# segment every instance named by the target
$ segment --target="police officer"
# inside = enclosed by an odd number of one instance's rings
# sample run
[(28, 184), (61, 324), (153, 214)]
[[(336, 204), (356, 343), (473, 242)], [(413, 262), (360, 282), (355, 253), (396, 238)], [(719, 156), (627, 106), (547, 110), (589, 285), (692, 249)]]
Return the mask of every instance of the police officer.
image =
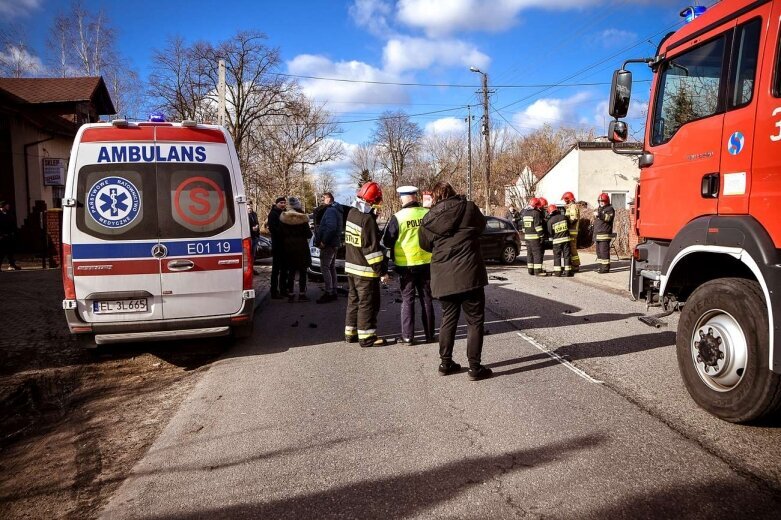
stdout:
[(430, 285), (431, 277), (430, 271), (431, 253), (420, 248), (418, 235), (423, 217), (430, 211), (418, 202), (418, 189), (413, 186), (403, 186), (397, 189), (403, 208), (392, 216), (386, 226), (383, 238), (383, 245), (391, 251), (399, 278), (402, 299), (401, 312), (401, 342), (407, 344), (414, 344), (415, 299), (416, 293), (421, 303), (423, 328), (427, 344), (434, 339), (434, 312)]
[(359, 342), (361, 348), (386, 345), (385, 339), (378, 338), (376, 331), (378, 314), (380, 307), (380, 277), (386, 274), (387, 268), (384, 259), (384, 252), (381, 246), (379, 230), (376, 221), (376, 208), (382, 203), (382, 190), (376, 182), (367, 182), (358, 191), (357, 198), (348, 214), (345, 231), (345, 271), (348, 276), (349, 288), (345, 328), (345, 340), (350, 343)]
[(580, 263), (577, 247), (578, 229), (580, 217), (580, 209), (578, 204), (575, 200), (575, 197), (572, 192), (566, 192), (561, 196), (566, 205), (565, 214), (569, 226), (572, 272), (578, 272)]
[(571, 262), (570, 239), (567, 219), (558, 209), (556, 205), (549, 205), (548, 210), (549, 218), (547, 224), (549, 236), (552, 238), (552, 245), (554, 261), (554, 276), (573, 276), (571, 268)]
[(610, 268), (610, 245), (612, 238), (615, 211), (610, 203), (610, 199), (608, 193), (601, 193), (598, 198), (598, 208), (594, 213), (595, 218), (594, 225), (594, 230), (596, 245), (596, 250), (599, 266), (598, 273), (604, 274), (609, 272)]
[(532, 198), (521, 214), (522, 224), (527, 250), (527, 268), (530, 275), (545, 276), (548, 274), (543, 270), (543, 249), (542, 251), (543, 224), (542, 213), (539, 208), (540, 202), (538, 198)]

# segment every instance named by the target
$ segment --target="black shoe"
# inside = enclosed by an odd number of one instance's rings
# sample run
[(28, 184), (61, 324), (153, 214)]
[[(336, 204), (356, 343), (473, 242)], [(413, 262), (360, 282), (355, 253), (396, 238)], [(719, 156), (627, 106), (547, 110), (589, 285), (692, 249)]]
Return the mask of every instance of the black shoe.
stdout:
[(315, 301), (317, 302), (315, 303), (320, 304), (329, 303), (337, 300), (337, 298), (336, 294), (331, 294), (325, 293)]
[(491, 377), (492, 373), (491, 369), (482, 365), (476, 366), (478, 367), (470, 368), (468, 372), (468, 378), (472, 381), (476, 381), (486, 379)]
[(407, 338), (401, 337), (399, 342), (405, 345), (409, 345), (410, 346), (415, 344), (415, 342), (414, 338)]
[(425, 341), (424, 343), (428, 344), (432, 343), (436, 343), (438, 340), (436, 336), (427, 336), (425, 337)]
[(354, 336), (345, 336), (345, 342), (348, 343), (357, 343), (358, 341), (358, 339), (357, 335), (352, 335)]
[(452, 361), (448, 363), (442, 362), (439, 366), (438, 371), (440, 375), (449, 375), (457, 373), (461, 371), (461, 365)]
[(555, 276), (561, 277), (565, 277), (566, 275), (567, 274), (563, 271), (560, 271), (556, 273)]
[(569, 277), (574, 277), (575, 271), (569, 271), (566, 276)]
[(388, 344), (384, 338), (373, 337), (375, 338), (370, 338), (366, 340), (359, 341), (361, 348), (366, 348), (386, 346)]
[(533, 269), (531, 269), (527, 271), (530, 276), (534, 276), (535, 274), (534, 270)]

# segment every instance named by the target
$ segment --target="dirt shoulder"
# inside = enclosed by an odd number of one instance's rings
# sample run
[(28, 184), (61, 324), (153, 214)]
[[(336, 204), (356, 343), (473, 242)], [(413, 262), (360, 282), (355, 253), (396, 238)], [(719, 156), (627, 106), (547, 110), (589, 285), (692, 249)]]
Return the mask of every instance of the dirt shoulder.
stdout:
[[(94, 518), (161, 431), (208, 366), (224, 352), (227, 344), (224, 339), (121, 345), (114, 345), (90, 351), (79, 348), (68, 332), (61, 309), (62, 289), (58, 270), (0, 273), (0, 394), (0, 518)], [(256, 285), (267, 285), (270, 267), (257, 265)]]

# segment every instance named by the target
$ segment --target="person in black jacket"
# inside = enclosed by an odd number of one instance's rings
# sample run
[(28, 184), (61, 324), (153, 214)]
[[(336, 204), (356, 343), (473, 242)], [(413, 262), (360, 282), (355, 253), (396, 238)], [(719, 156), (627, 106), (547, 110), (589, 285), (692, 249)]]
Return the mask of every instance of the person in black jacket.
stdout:
[(295, 197), (289, 197), (288, 202), (289, 209), (280, 214), (280, 220), (284, 245), (287, 287), (288, 301), (292, 303), (295, 299), (294, 294), (295, 277), (298, 273), (299, 283), (299, 301), (309, 301), (307, 294), (307, 269), (311, 264), (311, 256), (309, 246), (309, 240), (312, 236), (308, 215), (303, 212), (301, 201)]
[(484, 288), (488, 283), (487, 273), (480, 249), (479, 238), (486, 225), (486, 220), (474, 203), (457, 194), (448, 182), (438, 182), (433, 189), (433, 206), (423, 219), (419, 236), (419, 243), (421, 248), (432, 253), (431, 266), (431, 287), (433, 296), (441, 301), (442, 317), (439, 339), (441, 363), (438, 370), (441, 375), (449, 375), (460, 371), (461, 366), (451, 359), (460, 312), (463, 308), (467, 324), (467, 355), (469, 366), (469, 380), (479, 380), (491, 377), (492, 371), (480, 363), (484, 336), (485, 298)]
[(11, 204), (5, 201), (0, 201), (0, 269), (1, 271), (3, 261), (7, 256), (9, 264), (9, 269), (20, 270), (21, 268), (15, 263), (15, 250), (17, 230), (17, 223), (15, 214), (11, 209)]
[(287, 269), (285, 265), (284, 240), (280, 220), (280, 216), (285, 210), (287, 206), (287, 201), (286, 197), (278, 197), (276, 200), (269, 213), (267, 219), (272, 242), (272, 269), (270, 285), (271, 299), (279, 299), (287, 296), (287, 288), (288, 286), (286, 278)]
[(254, 259), (260, 234), (260, 226), (258, 216), (254, 209), (254, 205), (252, 200), (247, 200), (247, 209), (250, 232), (251, 240), (251, 253)]
[[(570, 238), (567, 218), (558, 209), (556, 205), (549, 205), (548, 210), (549, 218), (547, 224), (549, 236), (552, 238), (552, 249), (554, 260), (554, 276), (573, 276), (571, 265), (571, 261)], [(562, 260), (563, 262), (563, 271), (562, 268)]]
[(610, 269), (610, 244), (613, 237), (613, 227), (615, 215), (615, 211), (610, 203), (610, 199), (608, 193), (601, 193), (598, 198), (599, 207), (594, 213), (594, 227), (593, 231), (595, 236), (597, 257), (599, 265), (598, 273), (603, 274), (608, 273)]

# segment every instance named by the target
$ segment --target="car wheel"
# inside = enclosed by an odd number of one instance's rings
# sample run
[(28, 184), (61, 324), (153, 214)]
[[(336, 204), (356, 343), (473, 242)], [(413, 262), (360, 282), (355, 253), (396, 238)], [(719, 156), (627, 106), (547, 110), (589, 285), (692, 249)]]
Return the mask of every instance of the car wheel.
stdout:
[(501, 259), (502, 263), (509, 265), (514, 263), (516, 258), (517, 258), (518, 252), (515, 247), (511, 245), (506, 245), (502, 252)]
[(695, 402), (710, 413), (727, 421), (739, 423), (755, 420), (773, 414), (781, 405), (781, 375), (771, 372), (769, 364), (769, 349), (768, 320), (764, 297), (757, 281), (735, 278), (725, 278), (708, 282), (696, 289), (686, 301), (680, 318), (676, 343), (678, 363), (684, 383)]

